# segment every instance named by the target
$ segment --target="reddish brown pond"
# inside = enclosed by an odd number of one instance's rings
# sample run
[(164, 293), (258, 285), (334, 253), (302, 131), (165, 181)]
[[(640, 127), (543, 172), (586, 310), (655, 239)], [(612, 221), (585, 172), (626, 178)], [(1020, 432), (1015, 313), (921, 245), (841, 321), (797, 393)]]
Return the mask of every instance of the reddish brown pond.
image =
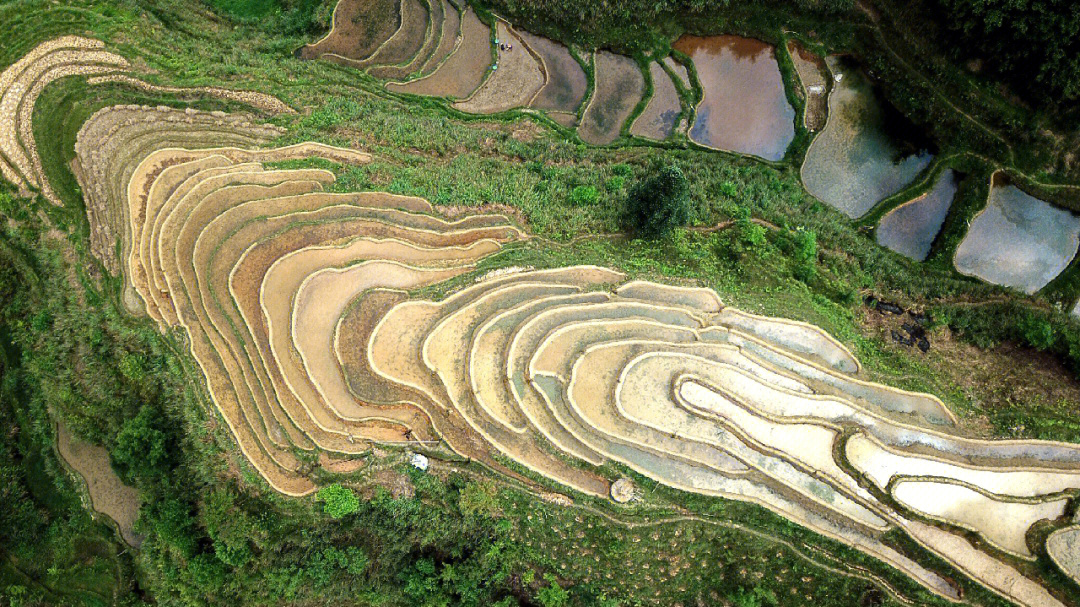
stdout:
[(795, 111), (788, 102), (773, 46), (760, 41), (736, 36), (716, 36), (710, 37), (682, 36), (674, 47), (692, 58), (705, 95), (697, 110), (689, 136), (696, 142), (714, 148), (758, 156), (770, 160), (782, 159), (794, 135)]

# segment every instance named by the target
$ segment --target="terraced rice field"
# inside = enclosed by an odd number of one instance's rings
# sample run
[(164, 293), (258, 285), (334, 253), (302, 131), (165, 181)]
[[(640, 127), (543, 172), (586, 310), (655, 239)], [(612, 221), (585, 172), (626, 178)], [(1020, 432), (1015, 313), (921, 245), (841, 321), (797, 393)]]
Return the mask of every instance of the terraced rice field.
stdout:
[(773, 47), (758, 40), (736, 36), (721, 36), (701, 37), (687, 35), (676, 41), (674, 47), (692, 58), (704, 95), (697, 109), (689, 133), (692, 140), (707, 147), (751, 155), (774, 161), (782, 159), (794, 137), (795, 112), (788, 101)]
[(1046, 543), (1047, 552), (1056, 565), (1075, 582), (1080, 584), (1080, 525), (1074, 525), (1058, 529), (1049, 536)]
[(510, 28), (507, 23), (500, 21), (496, 28), (496, 35), (501, 44), (505, 43), (511, 45), (507, 50), (498, 49), (498, 60), (490, 76), (469, 98), (454, 104), (453, 108), (472, 113), (494, 113), (528, 105), (545, 85), (545, 73), (541, 59), (531, 51), (520, 34)]
[[(504, 216), (484, 213), (450, 222), (423, 199), (377, 192), (331, 193), (335, 173), (318, 168), (270, 169), (266, 163), (312, 158), (359, 166), (373, 160), (364, 152), (313, 143), (265, 147), (281, 131), (246, 115), (128, 106), (104, 107), (84, 124), (75, 146), (74, 171), (86, 196), (94, 253), (124, 276), (127, 307), (152, 319), (162, 331), (177, 330), (202, 374), (206, 392), (253, 468), (277, 491), (298, 497), (315, 491), (314, 461), (340, 473), (376, 445), (445, 447), (541, 494), (563, 489), (556, 501), (590, 498), (634, 501), (633, 477), (688, 492), (751, 503), (880, 560), (947, 600), (963, 599), (953, 570), (937, 571), (895, 540), (900, 532), (972, 579), (1021, 606), (1056, 607), (1064, 604), (1023, 563), (1046, 550), (1064, 571), (1075, 576), (1072, 531), (1055, 531), (1042, 547), (1033, 526), (1065, 523), (1067, 501), (1080, 490), (1080, 446), (1044, 441), (984, 441), (960, 435), (954, 414), (936, 397), (869, 382), (849, 347), (813, 325), (728, 308), (712, 290), (633, 280), (620, 270), (593, 266), (476, 271), (511, 241), (528, 246), (529, 235)], [(641, 73), (631, 60), (616, 80), (618, 56), (597, 55), (598, 88), (581, 128), (612, 137), (641, 95)], [(27, 66), (85, 60), (56, 48), (101, 49), (82, 39), (61, 39), (8, 69), (0, 79), (4, 119), (15, 125), (34, 96), (18, 83)], [(18, 126), (2, 146), (4, 167), (25, 186), (50, 191)], [(427, 27), (423, 45), (432, 55), (405, 59), (422, 71), (440, 46)], [(415, 294), (434, 284), (450, 294), (436, 301)], [(480, 35), (466, 10), (461, 27)], [(460, 48), (433, 70), (435, 76), (453, 60)]]
[(331, 31), (322, 39), (299, 50), (297, 55), (306, 59), (324, 58), (346, 62), (355, 62), (367, 59), (398, 31), (402, 24), (402, 19), (398, 0), (350, 0), (337, 3), (333, 14)]
[(436, 63), (430, 72), (426, 72), (419, 78), (408, 82), (398, 83), (389, 83), (387, 87), (389, 91), (422, 95), (442, 96), (459, 99), (467, 99), (483, 82), (490, 73), (493, 60), (490, 28), (484, 24), (470, 7), (466, 9), (460, 18), (460, 30), (456, 44), (447, 56)]
[(852, 218), (860, 217), (881, 200), (899, 191), (930, 163), (933, 155), (924, 151), (912, 152), (904, 150), (886, 133), (882, 109), (875, 98), (870, 82), (859, 69), (840, 58), (830, 56), (826, 60), (834, 80), (828, 103), (828, 119), (824, 128), (811, 144), (801, 170), (802, 179), (808, 191)]
[(875, 236), (879, 244), (918, 261), (924, 260), (930, 252), (932, 245), (946, 218), (959, 185), (959, 176), (951, 169), (947, 169), (940, 175), (930, 191), (892, 210), (881, 219), (875, 232)]
[(545, 85), (530, 102), (530, 107), (557, 112), (576, 113), (584, 99), (588, 85), (585, 73), (578, 61), (573, 57), (567, 47), (551, 40), (525, 31), (519, 31), (527, 46), (540, 57), (547, 80)]
[(970, 223), (966, 236), (957, 248), (954, 260), (955, 268), (962, 273), (975, 276), (992, 283), (1011, 287), (1030, 293), (1036, 292), (1060, 274), (1075, 256), (1080, 245), (1080, 217), (1032, 196), (1007, 182), (1002, 174), (995, 174), (991, 179), (987, 205)]
[(601, 51), (594, 54), (594, 63), (596, 78), (595, 90), (582, 118), (578, 131), (579, 136), (588, 143), (599, 145), (609, 144), (619, 137), (622, 126), (644, 94), (644, 78), (636, 62), (630, 58), (605, 51)]
[[(94, 218), (123, 217), (123, 271), (139, 307), (163, 328), (183, 327), (212, 399), (251, 464), (279, 492), (303, 496), (317, 488), (300, 454), (315, 450), (328, 467), (379, 445), (444, 443), (448, 448), (543, 492), (536, 478), (598, 499), (613, 496), (609, 462), (676, 489), (755, 504), (888, 563), (944, 598), (959, 599), (959, 588), (947, 577), (922, 565), (886, 538), (898, 528), (979, 582), (1026, 606), (1060, 605), (1039, 583), (1024, 576), (1008, 559), (1032, 557), (1026, 530), (1041, 520), (1064, 517), (1065, 493), (1080, 488), (1080, 447), (1056, 443), (970, 440), (952, 433), (955, 418), (937, 398), (864, 381), (859, 363), (845, 345), (812, 325), (750, 314), (725, 306), (713, 291), (632, 280), (618, 270), (592, 266), (494, 272), (469, 280), (441, 301), (412, 298), (408, 292), (473, 273), (477, 263), (527, 235), (501, 215), (475, 215), (453, 222), (439, 218), (423, 199), (379, 193), (326, 193), (334, 174), (320, 169), (267, 170), (266, 161), (310, 157), (360, 165), (371, 160), (362, 152), (302, 143), (288, 148), (197, 148), (136, 146), (145, 156), (110, 163), (81, 146), (83, 166), (132, 166), (129, 171), (83, 171), (87, 191), (115, 192), (124, 211), (94, 213)], [(128, 150), (108, 138), (140, 140), (143, 130), (89, 126), (109, 135), (100, 150)], [(218, 129), (257, 132), (260, 126), (219, 116)], [(988, 547), (978, 549), (962, 537), (963, 529), (980, 534)], [(900, 508), (880, 500), (861, 481), (890, 494)], [(510, 459), (535, 477), (522, 476), (503, 465)], [(619, 500), (635, 494), (620, 480)]]
[(76, 75), (87, 76), (107, 74), (125, 70), (131, 66), (125, 58), (104, 50), (104, 44), (99, 41), (76, 36), (66, 36), (39, 45), (18, 61), (0, 72), (0, 176), (19, 187), (22, 195), (29, 196), (33, 190), (38, 190), (51, 203), (58, 205), (62, 202), (52, 191), (45, 176), (32, 131), (32, 117), (35, 102), (47, 85), (59, 79)]
[(631, 134), (656, 140), (663, 140), (672, 134), (677, 126), (682, 108), (679, 94), (671, 78), (659, 62), (651, 62), (649, 71), (653, 86), (653, 93), (646, 108), (634, 122), (631, 130)]
[[(782, 160), (795, 136), (795, 110), (788, 101), (774, 46), (739, 36), (682, 36), (674, 47), (689, 57), (704, 95), (697, 107), (684, 108), (678, 91), (692, 88), (689, 69), (670, 56), (647, 65), (654, 91), (642, 111), (627, 125), (645, 90), (645, 78), (634, 59), (602, 50), (592, 51), (594, 90), (587, 100), (588, 80), (575, 52), (558, 42), (515, 28), (497, 16), (481, 16), (448, 0), (341, 0), (336, 7), (333, 30), (323, 39), (298, 51), (299, 57), (329, 59), (353, 65), (387, 81), (388, 91), (446, 98), (455, 110), (477, 114), (492, 114), (523, 108), (538, 110), (563, 127), (575, 129), (582, 141), (595, 145), (612, 145), (626, 128), (634, 136), (663, 142), (678, 130), (702, 146), (775, 161)], [(888, 116), (862, 70), (842, 56), (818, 57), (793, 38), (784, 47), (795, 69), (797, 91), (806, 101), (801, 125), (810, 131), (821, 131), (808, 148), (799, 174), (809, 193), (855, 219), (914, 180), (934, 158), (918, 141), (895, 141), (887, 124)], [(998, 247), (996, 253), (979, 244), (981, 228), (997, 234), (1005, 228), (987, 225), (995, 216), (992, 208), (978, 216), (974, 231), (959, 249), (955, 265), (960, 272), (1029, 292), (1040, 289), (1068, 264), (1068, 233), (1047, 246), (1028, 244), (1018, 228), (1019, 247)], [(958, 185), (949, 170), (928, 193), (894, 209), (882, 219), (876, 233), (880, 244), (918, 261), (924, 260), (947, 214)], [(276, 100), (252, 100), (251, 106), (269, 109)], [(114, 82), (128, 77), (110, 73), (97, 79)], [(205, 91), (226, 98), (237, 92)], [(16, 174), (10, 164), (0, 163), (0, 169)]]

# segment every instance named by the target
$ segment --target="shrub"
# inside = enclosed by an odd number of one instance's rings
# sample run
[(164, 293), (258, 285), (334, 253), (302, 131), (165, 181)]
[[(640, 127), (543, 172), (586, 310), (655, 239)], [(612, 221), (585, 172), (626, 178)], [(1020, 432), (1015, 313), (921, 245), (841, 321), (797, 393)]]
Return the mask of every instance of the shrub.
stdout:
[(666, 235), (676, 228), (687, 224), (690, 219), (690, 204), (688, 183), (683, 171), (674, 165), (666, 165), (658, 169), (654, 175), (635, 185), (627, 199), (625, 213), (625, 220), (629, 228), (640, 236), (652, 238)]
[(538, 602), (544, 607), (563, 607), (568, 603), (569, 595), (558, 583), (554, 575), (548, 573), (543, 576), (549, 585), (540, 589), (537, 596)]
[(816, 233), (809, 230), (800, 230), (795, 233), (794, 239), (794, 246), (792, 254), (794, 260), (798, 263), (816, 263), (818, 254), (818, 247)]
[(1022, 338), (1027, 344), (1039, 350), (1047, 350), (1053, 347), (1057, 341), (1057, 334), (1051, 323), (1045, 318), (1037, 316), (1033, 314), (1027, 313), (1022, 316), (1019, 322), (1019, 328)]
[(735, 223), (736, 232), (740, 243), (749, 249), (754, 250), (763, 248), (767, 241), (767, 232), (766, 228), (753, 222), (748, 219), (740, 219)]
[(806, 282), (810, 280), (816, 275), (817, 269), (818, 246), (815, 232), (808, 230), (799, 230), (794, 234), (792, 251), (791, 255), (794, 263), (793, 273), (797, 279)]
[(571, 191), (569, 199), (571, 203), (578, 206), (595, 204), (599, 198), (599, 193), (596, 187), (592, 186), (586, 186), (582, 185), (576, 187)]
[(125, 422), (120, 431), (111, 454), (114, 460), (123, 471), (136, 478), (145, 481), (161, 480), (170, 467), (171, 461), (168, 437), (159, 427), (161, 414), (154, 408), (148, 405), (143, 405), (136, 416)]
[(359, 500), (355, 493), (350, 489), (335, 483), (320, 490), (317, 495), (318, 499), (324, 503), (324, 512), (333, 518), (339, 519), (354, 513), (359, 509)]

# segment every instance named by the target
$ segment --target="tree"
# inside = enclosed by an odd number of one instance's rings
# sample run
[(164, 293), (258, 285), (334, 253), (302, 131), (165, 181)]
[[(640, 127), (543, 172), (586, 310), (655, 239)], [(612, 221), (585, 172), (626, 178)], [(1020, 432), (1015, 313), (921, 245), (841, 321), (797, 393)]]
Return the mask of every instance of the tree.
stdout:
[(555, 576), (550, 573), (543, 575), (549, 585), (540, 589), (537, 595), (538, 602), (544, 607), (563, 607), (568, 603), (569, 595), (566, 590), (559, 585)]
[[(979, 0), (936, 0), (958, 40), (947, 42), (959, 53), (987, 59), (992, 67), (1012, 81), (1018, 92), (1032, 92), (1034, 100), (1044, 100), (1057, 95), (1071, 100), (1080, 97), (1080, 14), (1074, 2), (1055, 0)], [(1032, 80), (1041, 85), (1033, 87)]]
[(317, 495), (318, 499), (324, 503), (324, 512), (333, 518), (339, 519), (356, 512), (359, 508), (359, 500), (355, 493), (350, 489), (335, 483), (320, 490)]
[(1044, 317), (1029, 312), (1020, 317), (1019, 328), (1024, 341), (1029, 345), (1039, 350), (1048, 350), (1056, 344), (1058, 338), (1057, 333), (1049, 320)]
[(691, 214), (688, 182), (681, 169), (674, 165), (666, 165), (659, 168), (654, 175), (635, 185), (629, 194), (626, 202), (625, 219), (628, 226), (639, 236), (652, 238), (664, 236), (677, 227), (686, 225), (690, 220)]
[(160, 414), (153, 406), (143, 405), (136, 416), (126, 421), (120, 431), (111, 454), (113, 459), (124, 472), (142, 480), (161, 480), (171, 467), (171, 460), (168, 436), (160, 429)]

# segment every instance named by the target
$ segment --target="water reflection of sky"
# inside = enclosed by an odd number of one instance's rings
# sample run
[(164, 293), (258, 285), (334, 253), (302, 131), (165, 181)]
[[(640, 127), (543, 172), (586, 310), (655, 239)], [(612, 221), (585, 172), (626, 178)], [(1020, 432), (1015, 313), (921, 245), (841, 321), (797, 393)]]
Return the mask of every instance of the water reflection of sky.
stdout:
[(696, 37), (685, 36), (676, 42), (675, 48), (692, 56), (705, 96), (698, 108), (690, 134), (693, 140), (706, 146), (758, 156), (770, 160), (782, 159), (794, 135), (795, 112), (787, 99), (782, 79), (772, 46), (757, 40), (733, 36)]
[(886, 215), (880, 222), (876, 231), (876, 239), (881, 245), (918, 261), (924, 260), (929, 253), (933, 242), (946, 217), (958, 187), (958, 180), (954, 171), (948, 169), (943, 172), (934, 185), (926, 194), (895, 209)]
[(899, 191), (913, 180), (932, 161), (933, 155), (925, 151), (915, 154), (905, 154), (897, 143), (890, 139), (883, 126), (881, 110), (868, 83), (858, 71), (846, 68), (831, 57), (829, 63), (833, 71), (843, 75), (830, 97), (830, 115), (827, 125), (810, 146), (803, 168), (804, 184), (812, 194), (853, 218), (863, 215), (879, 201)]
[(1033, 197), (1012, 185), (994, 185), (986, 209), (973, 219), (966, 236), (957, 249), (955, 263), (958, 270), (996, 284), (1013, 287), (1031, 293), (1043, 287), (1061, 272), (1076, 254), (1080, 237), (1080, 217)]

